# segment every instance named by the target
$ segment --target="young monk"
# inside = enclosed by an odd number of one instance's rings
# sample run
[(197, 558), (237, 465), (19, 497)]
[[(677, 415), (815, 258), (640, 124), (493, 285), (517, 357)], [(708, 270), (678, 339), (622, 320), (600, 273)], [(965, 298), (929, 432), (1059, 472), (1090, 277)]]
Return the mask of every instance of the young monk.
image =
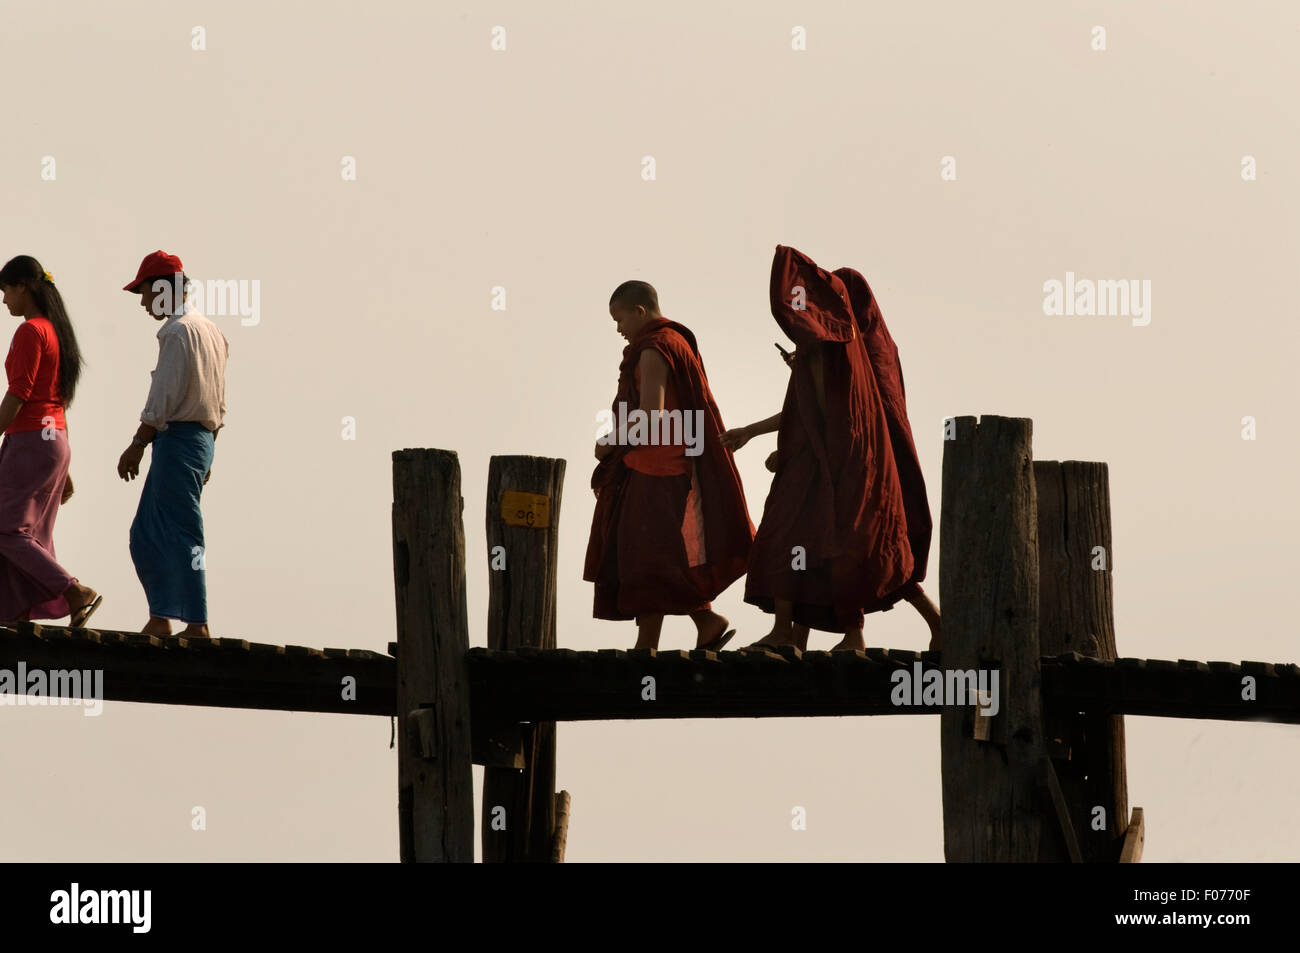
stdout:
[[(592, 485), (597, 497), (583, 578), (595, 583), (594, 618), (616, 620), (635, 619), (638, 627), (636, 649), (657, 648), (664, 615), (689, 615), (698, 630), (696, 648), (720, 650), (735, 635), (726, 618), (711, 610), (711, 601), (744, 573), (753, 534), (740, 479), (730, 453), (722, 445), (723, 422), (709, 387), (694, 335), (684, 326), (662, 316), (655, 288), (642, 281), (629, 281), (617, 286), (608, 305), (618, 333), (628, 342), (619, 369), (618, 390), (611, 413), (615, 431), (598, 439)], [(647, 426), (636, 427), (636, 411), (643, 412)]]
[(906, 409), (903, 375), (897, 347), (889, 332), (877, 301), (865, 277), (854, 269), (845, 267), (833, 271), (845, 284), (858, 331), (862, 338), (881, 398), (889, 431), (890, 445), (902, 488), (908, 535), (914, 561), (913, 573), (906, 584), (894, 594), (894, 600), (904, 599), (918, 611), (931, 630), (930, 651), (941, 650), (941, 621), (938, 609), (919, 585), (926, 575), (933, 528), (925, 484)]
[[(809, 627), (843, 634), (835, 650), (865, 649), (862, 633), (863, 612), (887, 610), (902, 597), (912, 601), (931, 624), (931, 649), (938, 649), (938, 614), (915, 583), (922, 577), (929, 543), (929, 509), (911, 532), (883, 397), (843, 279), (819, 269), (813, 261), (792, 248), (778, 245), (772, 268), (771, 300), (774, 317), (797, 347), (782, 413), (724, 435), (724, 444), (736, 450), (757, 434), (779, 431), (776, 472), (751, 556), (745, 599), (776, 615), (772, 631), (755, 645), (793, 644), (806, 649)], [(919, 574), (909, 536), (925, 541)], [(877, 342), (883, 360), (887, 348), (882, 336)], [(897, 393), (901, 401), (901, 369)]]

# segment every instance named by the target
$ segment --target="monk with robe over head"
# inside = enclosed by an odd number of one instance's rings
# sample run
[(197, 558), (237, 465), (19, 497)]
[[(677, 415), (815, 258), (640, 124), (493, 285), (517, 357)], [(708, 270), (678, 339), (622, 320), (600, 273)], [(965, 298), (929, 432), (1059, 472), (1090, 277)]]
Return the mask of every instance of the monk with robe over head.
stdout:
[(666, 614), (689, 615), (697, 627), (697, 648), (719, 649), (735, 635), (726, 618), (711, 610), (711, 601), (745, 572), (754, 531), (732, 456), (722, 445), (723, 421), (712, 396), (693, 332), (661, 315), (656, 291), (646, 282), (628, 281), (616, 288), (608, 306), (617, 330), (626, 340), (610, 422), (614, 430), (598, 439), (592, 485), (597, 497), (583, 578), (595, 583), (594, 618), (617, 620), (635, 619), (639, 628), (635, 648), (657, 648), (663, 619)]
[[(757, 434), (778, 431), (775, 474), (751, 554), (745, 599), (776, 616), (772, 631), (756, 645), (793, 644), (806, 649), (809, 628), (843, 635), (835, 650), (865, 649), (862, 631), (864, 613), (890, 609), (901, 598), (913, 603), (931, 625), (931, 649), (939, 648), (938, 611), (919, 588), (928, 555), (931, 526), (921, 473), (907, 422), (897, 353), (864, 278), (849, 268), (830, 274), (794, 248), (778, 245), (773, 263), (770, 291), (772, 312), (779, 326), (796, 345), (786, 397), (780, 414), (724, 435), (724, 445), (736, 450)], [(907, 457), (900, 468), (895, 452)]]

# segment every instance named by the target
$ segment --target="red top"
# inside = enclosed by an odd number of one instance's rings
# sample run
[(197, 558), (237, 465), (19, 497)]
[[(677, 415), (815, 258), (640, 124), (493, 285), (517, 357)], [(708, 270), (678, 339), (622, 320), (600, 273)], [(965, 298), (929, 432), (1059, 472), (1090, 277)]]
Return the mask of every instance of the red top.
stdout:
[(63, 406), (58, 394), (59, 346), (54, 328), (46, 317), (39, 315), (23, 322), (15, 331), (5, 364), (8, 381), (8, 392), (23, 400), (24, 403), (5, 434), (43, 430), (47, 425), (45, 418), (52, 418), (52, 426), (59, 430), (66, 430)]

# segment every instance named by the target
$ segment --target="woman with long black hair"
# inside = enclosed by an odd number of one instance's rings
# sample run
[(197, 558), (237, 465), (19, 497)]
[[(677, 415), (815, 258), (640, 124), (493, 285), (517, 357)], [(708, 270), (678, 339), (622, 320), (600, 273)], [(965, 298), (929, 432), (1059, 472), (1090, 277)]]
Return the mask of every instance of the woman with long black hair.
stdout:
[(72, 485), (68, 475), (70, 456), (64, 412), (74, 396), (83, 361), (63, 299), (52, 278), (36, 259), (26, 255), (13, 258), (0, 269), (0, 290), (10, 314), (23, 320), (13, 337), (5, 364), (9, 388), (0, 402), (0, 428), (5, 436), (0, 448), (0, 622), (35, 619), (56, 619), (70, 614), (72, 627), (83, 626), (103, 599), (94, 590), (79, 583), (56, 562), (52, 534), (58, 507), (72, 495)]

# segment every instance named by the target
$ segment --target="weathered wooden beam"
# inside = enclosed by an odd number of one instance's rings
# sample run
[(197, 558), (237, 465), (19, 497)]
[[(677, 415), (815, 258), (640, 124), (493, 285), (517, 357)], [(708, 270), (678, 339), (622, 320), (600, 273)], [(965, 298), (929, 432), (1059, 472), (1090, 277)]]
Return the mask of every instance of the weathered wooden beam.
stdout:
[[(1106, 463), (1071, 461), (1035, 461), (1040, 579), (1039, 606), (1039, 643), (1042, 656), (1077, 655), (1107, 661), (1116, 659), (1112, 577), (1113, 559), (1108, 470)], [(1080, 708), (1044, 690), (1045, 724), (1050, 747), (1063, 754), (1055, 768), (1068, 804), (1085, 862), (1116, 862), (1128, 817), (1123, 716)], [(1061, 844), (1045, 838), (1045, 860), (1060, 860)]]
[(559, 791), (555, 797), (555, 814), (556, 820), (551, 854), (550, 858), (551, 862), (560, 863), (564, 862), (567, 839), (568, 824), (571, 807), (571, 797), (568, 791)]
[[(736, 652), (690, 652), (683, 667), (680, 651), (663, 651), (663, 660), (621, 650), (536, 652), (531, 656), (469, 649), (474, 764), (514, 765), (519, 739), (494, 735), (490, 720), (506, 712), (516, 733), (519, 722), (648, 718), (835, 716), (878, 714), (937, 714), (933, 707), (896, 707), (888, 701), (891, 672), (920, 660), (923, 672), (939, 668), (937, 654), (872, 648), (868, 654), (784, 651), (788, 662), (765, 653), (755, 660)], [(366, 650), (320, 649), (214, 638), (210, 644), (113, 631), (76, 629), (22, 623), (0, 627), (0, 670), (101, 670), (105, 700), (214, 707), (395, 716), (395, 659)], [(1119, 659), (1105, 663), (1075, 654), (1040, 659), (1043, 695), (1079, 710), (1161, 717), (1300, 724), (1300, 667), (1290, 663)], [(628, 702), (626, 686), (649, 672), (669, 694), (660, 693), (656, 705)], [(346, 678), (356, 678), (356, 701), (342, 700)], [(483, 749), (478, 725), (485, 725), (493, 750)]]
[(1043, 687), (1054, 703), (1078, 710), (1133, 715), (1253, 722), (1300, 724), (1300, 667), (1292, 663), (1234, 662), (1206, 662), (1123, 658), (1108, 662), (1073, 655), (1041, 660)]
[[(566, 461), (532, 456), (493, 456), (490, 462), (486, 503), (489, 596), (488, 647), (497, 651), (556, 648), (556, 591), (560, 507)], [(489, 766), (484, 771), (481, 836), (483, 862), (546, 862), (551, 859), (555, 818), (556, 730), (554, 720), (531, 719), (523, 728), (522, 770)]]
[(1135, 807), (1126, 828), (1125, 836), (1119, 857), (1119, 863), (1139, 863), (1143, 853), (1145, 833), (1144, 828), (1144, 810), (1140, 807)]
[[(895, 672), (906, 672), (913, 681), (937, 667), (938, 655), (905, 650), (872, 649), (865, 652), (791, 652), (789, 657), (767, 652), (721, 652), (672, 650), (524, 651), (505, 653), (474, 648), (468, 654), (473, 718), (526, 722), (636, 719), (744, 717), (790, 717), (808, 715), (938, 715), (938, 707), (894, 704)], [(643, 688), (653, 684), (654, 700), (647, 700)]]
[(396, 660), (399, 773), (399, 841), (402, 862), (473, 862), (473, 806), (469, 684), (465, 658), (468, 647), (460, 466), (455, 452), (419, 449), (393, 452), (394, 501), (392, 510), (398, 651)]
[[(1071, 862), (1080, 863), (1083, 859), (1075, 822), (1071, 815), (1070, 805), (1067, 801), (1051, 757), (1045, 756), (1041, 759), (1042, 783), (1053, 807), (1057, 821), (1056, 828), (1064, 841), (1068, 857)], [(1044, 842), (1049, 839), (1044, 835)]]
[(248, 709), (377, 715), (393, 715), (396, 703), (394, 659), (366, 650), (325, 649), (252, 643), (238, 639), (189, 640), (107, 630), (77, 629), (22, 622), (0, 627), (0, 668), (18, 675), (20, 665), (27, 672), (73, 671), (102, 673), (102, 700), (114, 701)]
[[(624, 650), (494, 652), (476, 647), (468, 653), (474, 719), (583, 721), (615, 719), (885, 715), (936, 715), (935, 706), (896, 706), (891, 699), (894, 673), (906, 669), (913, 681), (931, 671), (954, 674), (954, 665), (940, 666), (938, 653), (872, 648), (865, 653), (787, 651), (784, 658), (776, 653)], [(1074, 655), (1040, 659), (1042, 693), (1084, 710), (1237, 721), (1300, 723), (1300, 666), (1251, 662), (1180, 663), (1126, 659), (1107, 663)], [(645, 678), (654, 678), (655, 701), (644, 701), (639, 690)], [(1250, 675), (1257, 699), (1242, 699), (1242, 677)], [(973, 736), (979, 720), (970, 709)]]
[(1000, 670), (999, 705), (989, 742), (974, 740), (974, 707), (952, 705), (941, 713), (942, 786), (946, 859), (951, 862), (1038, 861), (1046, 810), (1038, 778), (1044, 752), (1038, 642), (1038, 551), (1030, 420), (986, 415), (977, 422), (973, 417), (956, 417), (944, 449), (940, 549), (940, 588), (943, 611), (943, 668), (948, 669)]

